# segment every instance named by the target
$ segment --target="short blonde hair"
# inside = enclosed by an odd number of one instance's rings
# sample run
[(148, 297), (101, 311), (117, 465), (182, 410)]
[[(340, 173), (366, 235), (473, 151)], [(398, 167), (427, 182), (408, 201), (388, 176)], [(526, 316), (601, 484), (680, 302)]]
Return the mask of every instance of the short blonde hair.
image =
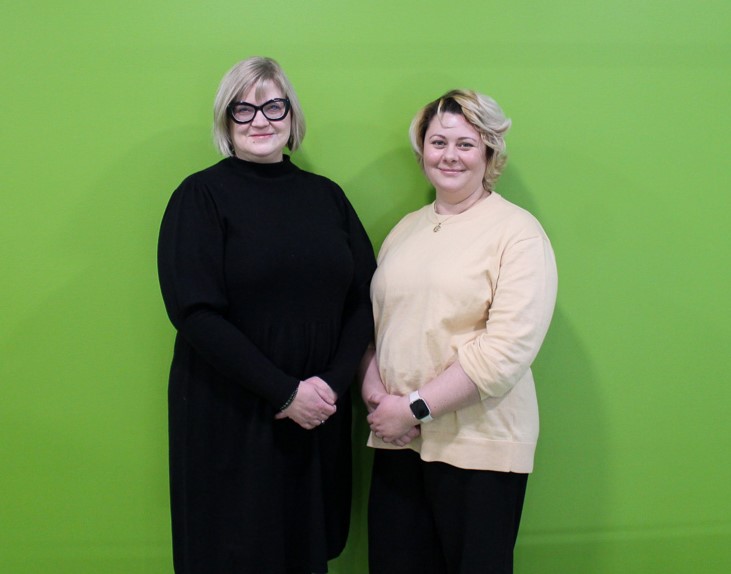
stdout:
[(228, 71), (221, 81), (214, 102), (214, 115), (213, 134), (214, 144), (223, 156), (234, 156), (234, 150), (230, 135), (230, 119), (227, 113), (227, 109), (230, 103), (239, 99), (254, 86), (258, 91), (264, 83), (271, 82), (283, 91), (283, 97), (288, 98), (290, 102), (291, 130), (287, 148), (293, 152), (299, 147), (304, 137), (306, 129), (303, 112), (294, 88), (281, 67), (276, 61), (270, 58), (257, 56), (249, 58), (238, 63)]
[(429, 126), (434, 117), (447, 113), (462, 115), (471, 126), (479, 133), (486, 148), (487, 165), (483, 179), (484, 190), (492, 191), (507, 160), (506, 146), (504, 136), (511, 125), (511, 120), (506, 117), (500, 107), (492, 98), (474, 91), (457, 89), (450, 91), (428, 104), (417, 113), (410, 126), (409, 134), (412, 147), (422, 168), (423, 164), (424, 139)]

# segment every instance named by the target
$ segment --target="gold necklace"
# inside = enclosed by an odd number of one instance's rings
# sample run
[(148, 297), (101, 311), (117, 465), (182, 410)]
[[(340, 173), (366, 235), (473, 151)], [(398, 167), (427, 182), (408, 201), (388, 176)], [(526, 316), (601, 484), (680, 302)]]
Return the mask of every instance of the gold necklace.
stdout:
[[(449, 215), (440, 221), (439, 219), (439, 215), (436, 208), (436, 199), (433, 203), (433, 209), (435, 217), (437, 221), (437, 225), (433, 228), (433, 232), (438, 232), (442, 228), (442, 224), (455, 215), (459, 213), (454, 213)], [(466, 211), (478, 203), (483, 199), (491, 194), (490, 190), (486, 193), (483, 191), (480, 197), (474, 203), (467, 207), (464, 211)]]
[(437, 221), (437, 225), (433, 228), (433, 233), (439, 232), (441, 228), (443, 223), (444, 223), (449, 219), (456, 214), (451, 214), (446, 217), (442, 220), (440, 222), (439, 217), (439, 215), (436, 209), (436, 201), (434, 201), (433, 205), (433, 209), (435, 217)]

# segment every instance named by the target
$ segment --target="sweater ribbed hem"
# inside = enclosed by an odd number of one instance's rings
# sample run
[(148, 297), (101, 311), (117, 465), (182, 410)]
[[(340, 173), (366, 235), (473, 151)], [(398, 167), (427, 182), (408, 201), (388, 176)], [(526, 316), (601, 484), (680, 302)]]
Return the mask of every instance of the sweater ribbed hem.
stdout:
[[(454, 438), (448, 441), (445, 436), (445, 441), (434, 442), (427, 440), (418, 439), (406, 447), (419, 453), (422, 460), (429, 462), (442, 462), (462, 469), (485, 470), (501, 472), (532, 473), (536, 442), (527, 443), (481, 439)], [(370, 447), (396, 450), (400, 448), (379, 440), (371, 433), (366, 444)]]

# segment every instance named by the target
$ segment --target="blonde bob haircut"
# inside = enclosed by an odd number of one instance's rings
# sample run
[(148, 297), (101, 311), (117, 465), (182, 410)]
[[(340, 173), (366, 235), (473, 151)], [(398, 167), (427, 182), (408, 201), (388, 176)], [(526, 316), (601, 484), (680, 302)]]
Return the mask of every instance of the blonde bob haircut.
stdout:
[(267, 82), (274, 83), (282, 92), (282, 96), (290, 100), (291, 131), (287, 144), (287, 148), (294, 153), (304, 138), (306, 128), (303, 112), (294, 88), (281, 67), (275, 60), (265, 57), (252, 57), (238, 63), (228, 71), (221, 81), (214, 102), (213, 140), (215, 145), (223, 156), (235, 156), (230, 134), (230, 119), (227, 113), (227, 107), (231, 102), (240, 100), (253, 86), (256, 90), (255, 94), (259, 97), (259, 92)]
[(425, 135), (431, 122), (435, 117), (450, 113), (463, 116), (466, 120), (479, 134), (486, 147), (486, 169), (483, 178), (483, 186), (486, 191), (492, 191), (502, 171), (507, 160), (506, 145), (503, 137), (511, 125), (510, 119), (506, 118), (498, 104), (491, 98), (471, 90), (456, 89), (450, 91), (428, 104), (417, 113), (410, 126), (409, 134), (412, 147), (422, 168)]

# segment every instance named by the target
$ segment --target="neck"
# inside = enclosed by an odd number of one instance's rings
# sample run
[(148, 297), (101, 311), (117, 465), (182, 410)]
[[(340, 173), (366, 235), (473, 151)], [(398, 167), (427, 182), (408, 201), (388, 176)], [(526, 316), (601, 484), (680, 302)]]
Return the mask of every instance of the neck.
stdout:
[(456, 202), (450, 202), (448, 197), (441, 197), (439, 191), (437, 191), (434, 207), (435, 205), (435, 211), (439, 214), (444, 214), (455, 215), (468, 210), (484, 198), (491, 194), (481, 187), (460, 201)]

